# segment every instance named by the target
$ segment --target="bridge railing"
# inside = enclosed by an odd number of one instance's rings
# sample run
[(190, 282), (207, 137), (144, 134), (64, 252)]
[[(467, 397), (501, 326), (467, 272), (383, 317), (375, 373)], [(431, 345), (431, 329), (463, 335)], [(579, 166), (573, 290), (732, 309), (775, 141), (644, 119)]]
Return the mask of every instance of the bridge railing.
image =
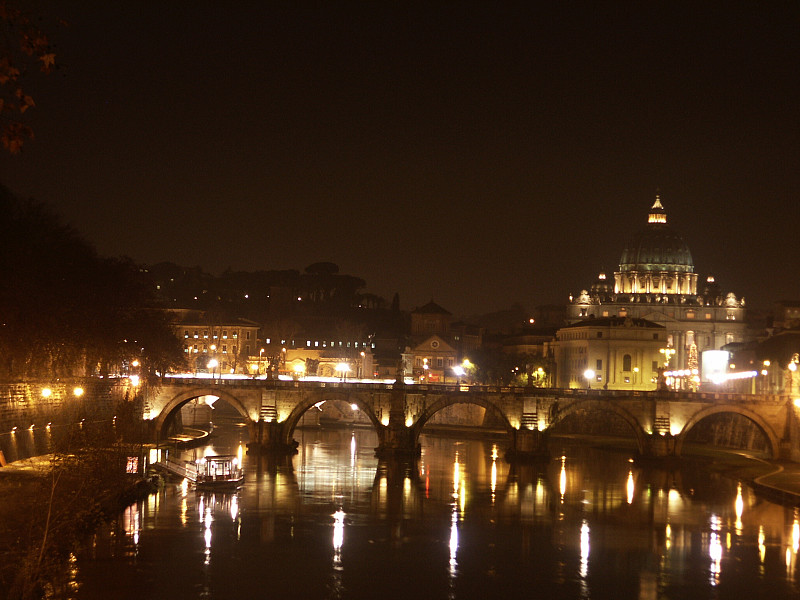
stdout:
[[(549, 397), (593, 397), (605, 399), (626, 399), (635, 398), (670, 401), (739, 403), (756, 401), (780, 403), (786, 401), (787, 396), (772, 394), (751, 394), (703, 391), (696, 392), (688, 391), (658, 390), (649, 391), (633, 390), (612, 390), (577, 388), (548, 388), (525, 386), (471, 385), (451, 383), (429, 383), (425, 384), (402, 384), (403, 388), (410, 393), (421, 392), (448, 393), (503, 394)], [(397, 387), (396, 383), (355, 381), (327, 381), (288, 380), (256, 378), (239, 378), (235, 379), (217, 378), (169, 377), (165, 380), (171, 385), (198, 386), (252, 387), (274, 389), (312, 389), (391, 390)]]

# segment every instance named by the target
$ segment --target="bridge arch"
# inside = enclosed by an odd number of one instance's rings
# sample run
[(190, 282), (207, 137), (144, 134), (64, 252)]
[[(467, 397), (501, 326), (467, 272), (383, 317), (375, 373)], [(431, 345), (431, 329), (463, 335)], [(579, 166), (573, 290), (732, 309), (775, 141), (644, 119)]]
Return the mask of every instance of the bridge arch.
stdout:
[(174, 413), (190, 400), (204, 396), (214, 396), (224, 401), (237, 410), (247, 421), (250, 440), (255, 439), (255, 424), (242, 401), (222, 387), (216, 386), (212, 387), (200, 387), (182, 390), (167, 401), (163, 406), (159, 414), (154, 420), (155, 430), (159, 438), (167, 435), (167, 426)]
[(767, 422), (756, 413), (746, 408), (736, 405), (727, 405), (723, 404), (710, 406), (695, 413), (686, 423), (676, 439), (676, 455), (680, 455), (689, 431), (701, 421), (706, 418), (715, 414), (724, 413), (731, 413), (740, 415), (746, 418), (752, 422), (763, 432), (769, 443), (771, 456), (774, 460), (780, 458), (780, 437)]
[(443, 396), (426, 407), (423, 412), (419, 414), (417, 418), (410, 428), (414, 445), (418, 444), (419, 438), (426, 423), (438, 412), (449, 406), (457, 404), (472, 404), (480, 406), (490, 411), (495, 415), (500, 417), (502, 423), (508, 433), (511, 440), (513, 441), (516, 428), (512, 426), (503, 410), (495, 403), (483, 396), (467, 397), (459, 395)]
[(320, 402), (338, 401), (356, 405), (367, 417), (374, 427), (380, 438), (384, 426), (374, 411), (369, 398), (362, 394), (338, 390), (329, 390), (320, 395), (306, 394), (301, 401), (297, 403), (285, 421), (281, 424), (283, 428), (280, 441), (284, 444), (291, 445), (294, 431), (304, 414), (311, 408)]
[(638, 452), (643, 455), (647, 450), (646, 434), (640, 421), (630, 412), (612, 401), (608, 401), (591, 398), (574, 400), (563, 408), (553, 412), (552, 419), (547, 429), (549, 429), (561, 422), (571, 415), (582, 409), (589, 408), (612, 412), (624, 420), (630, 427), (634, 434), (636, 440)]

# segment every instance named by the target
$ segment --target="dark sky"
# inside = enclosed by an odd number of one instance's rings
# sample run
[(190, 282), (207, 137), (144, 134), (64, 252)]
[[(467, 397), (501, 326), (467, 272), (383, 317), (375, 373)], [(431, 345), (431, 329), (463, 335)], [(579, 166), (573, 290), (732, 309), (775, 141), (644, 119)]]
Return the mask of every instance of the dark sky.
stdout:
[(642, 227), (658, 189), (670, 221), (689, 244), (700, 276), (713, 273), (724, 290), (745, 296), (750, 306), (769, 306), (777, 299), (800, 299), (800, 268), (797, 264), (800, 175), (800, 5), (796, 2), (553, 2), (543, 10), (534, 3), (277, 2), (95, 2), (74, 0), (35, 5), (42, 14), (66, 18), (69, 28), (52, 27), (61, 69), (51, 76), (32, 76), (27, 84), (38, 105), (27, 116), (37, 135), (19, 157), (0, 156), (0, 180), (14, 191), (48, 203), (103, 253), (149, 263), (166, 260), (211, 271), (303, 268), (316, 261), (333, 261), (345, 273), (365, 278), (368, 291), (390, 298), (397, 291), (404, 309), (433, 300), (459, 315), (563, 301), (590, 283), (601, 268), (613, 273), (628, 235)]

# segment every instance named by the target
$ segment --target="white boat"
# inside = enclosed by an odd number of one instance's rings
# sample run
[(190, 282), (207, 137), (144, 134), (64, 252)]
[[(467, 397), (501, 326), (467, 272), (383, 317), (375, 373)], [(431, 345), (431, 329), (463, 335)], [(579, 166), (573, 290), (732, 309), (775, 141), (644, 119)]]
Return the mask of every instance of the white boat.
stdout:
[(229, 489), (234, 490), (243, 484), (244, 475), (240, 460), (237, 455), (210, 455), (196, 460), (197, 474), (195, 482), (197, 490), (220, 490)]

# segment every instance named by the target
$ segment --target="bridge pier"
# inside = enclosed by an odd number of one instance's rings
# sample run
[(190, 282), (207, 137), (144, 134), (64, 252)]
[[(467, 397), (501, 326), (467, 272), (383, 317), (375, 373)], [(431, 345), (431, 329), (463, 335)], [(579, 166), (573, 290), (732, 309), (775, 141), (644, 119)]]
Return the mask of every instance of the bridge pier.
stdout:
[(664, 434), (652, 433), (644, 436), (641, 452), (644, 457), (651, 458), (672, 458), (678, 456), (677, 447), (677, 439), (672, 435), (668, 433)]
[(549, 436), (544, 432), (537, 430), (532, 430), (525, 428), (521, 428), (512, 430), (512, 442), (511, 446), (506, 453), (506, 460), (511, 463), (516, 462), (525, 462), (545, 459), (549, 458), (549, 452), (547, 440)]
[(421, 448), (417, 441), (415, 430), (406, 426), (405, 419), (406, 400), (405, 395), (405, 386), (401, 383), (397, 383), (392, 391), (390, 403), (389, 424), (378, 430), (379, 438), (379, 445), (375, 450), (376, 456), (381, 459), (397, 459), (404, 460), (415, 458), (421, 454)]
[(287, 442), (283, 424), (276, 421), (269, 421), (259, 420), (255, 425), (254, 430), (255, 434), (253, 440), (247, 444), (248, 452), (253, 452), (263, 454), (288, 455), (297, 453), (298, 442), (294, 440)]

